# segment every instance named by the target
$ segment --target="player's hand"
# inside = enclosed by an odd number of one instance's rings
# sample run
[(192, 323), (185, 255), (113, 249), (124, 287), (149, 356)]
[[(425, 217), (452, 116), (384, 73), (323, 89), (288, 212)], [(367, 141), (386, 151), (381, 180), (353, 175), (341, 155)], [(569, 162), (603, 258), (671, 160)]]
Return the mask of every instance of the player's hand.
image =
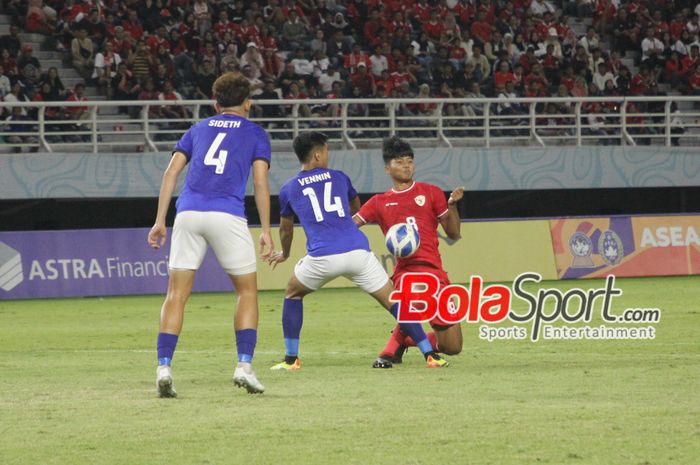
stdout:
[(278, 264), (283, 262), (287, 260), (288, 257), (285, 257), (282, 251), (277, 251), (272, 254), (268, 260), (268, 262), (272, 267), (273, 271), (275, 269)]
[(457, 188), (452, 191), (448, 200), (448, 205), (450, 206), (454, 205), (460, 201), (463, 197), (464, 192), (465, 188), (462, 186)]
[(165, 244), (167, 236), (167, 232), (166, 228), (164, 224), (156, 223), (151, 229), (148, 234), (148, 242), (151, 247), (157, 250)]
[(261, 259), (266, 261), (270, 259), (274, 251), (274, 244), (271, 237), (270, 233), (263, 231), (260, 235), (259, 241), (260, 247), (260, 253)]

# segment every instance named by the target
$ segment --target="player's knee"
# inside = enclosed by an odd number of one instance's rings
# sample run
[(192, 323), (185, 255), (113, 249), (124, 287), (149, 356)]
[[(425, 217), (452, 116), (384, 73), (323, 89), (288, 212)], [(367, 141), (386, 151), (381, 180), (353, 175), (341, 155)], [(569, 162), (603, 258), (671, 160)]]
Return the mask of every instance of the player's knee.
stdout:
[(242, 289), (237, 289), (236, 291), (238, 295), (239, 299), (257, 299), (257, 289), (255, 288), (240, 288)]
[(171, 291), (167, 293), (166, 300), (166, 306), (184, 306), (190, 294), (184, 292), (175, 290), (176, 291)]
[(446, 355), (456, 355), (462, 352), (462, 345), (460, 344), (453, 343), (451, 344), (444, 345), (440, 345), (440, 351)]

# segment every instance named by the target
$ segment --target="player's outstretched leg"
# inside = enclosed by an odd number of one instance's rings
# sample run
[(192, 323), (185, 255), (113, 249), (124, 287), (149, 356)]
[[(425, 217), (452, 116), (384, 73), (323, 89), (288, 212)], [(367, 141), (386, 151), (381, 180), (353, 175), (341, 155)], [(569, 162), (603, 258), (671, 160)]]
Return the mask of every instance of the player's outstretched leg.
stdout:
[[(384, 365), (401, 364), (405, 351), (410, 347), (415, 347), (416, 345), (412, 338), (405, 336), (401, 330), (400, 326), (398, 323), (394, 328), (384, 348), (380, 353), (373, 366), (376, 368), (387, 368), (391, 366), (381, 366)], [(437, 336), (435, 332), (428, 332), (426, 335), (431, 344), (434, 352), (441, 352), (437, 340)]]
[(258, 313), (257, 290), (257, 283), (256, 272), (236, 276), (230, 275), (238, 296), (237, 306), (235, 314), (234, 324), (238, 356), (238, 363), (233, 374), (233, 381), (236, 386), (245, 388), (250, 393), (263, 393), (265, 388), (257, 378), (252, 369), (252, 364), (257, 338)]
[(285, 357), (283, 361), (272, 366), (270, 370), (277, 370), (296, 371), (300, 369), (301, 363), (299, 357), (299, 348), (300, 334), (303, 323), (303, 297), (314, 291), (305, 286), (293, 275), (288, 282), (283, 305), (282, 320), (285, 350)]
[[(401, 332), (407, 337), (412, 338), (425, 357), (428, 368), (439, 368), (449, 366), (448, 362), (440, 357), (434, 350), (430, 341), (419, 323), (399, 323)], [(394, 318), (397, 318), (398, 312), (398, 304), (392, 304), (389, 297), (394, 288), (389, 280), (386, 285), (379, 290), (371, 294), (379, 302), (391, 313)], [(393, 364), (382, 364), (379, 357), (372, 366), (376, 368), (391, 368)]]
[(194, 270), (175, 270), (171, 269), (169, 278), (167, 294), (161, 310), (159, 332), (157, 340), (157, 349), (158, 365), (156, 373), (156, 386), (159, 397), (164, 398), (173, 398), (177, 396), (173, 383), (173, 378), (171, 365), (175, 350), (182, 327), (185, 306), (191, 292), (195, 274)]

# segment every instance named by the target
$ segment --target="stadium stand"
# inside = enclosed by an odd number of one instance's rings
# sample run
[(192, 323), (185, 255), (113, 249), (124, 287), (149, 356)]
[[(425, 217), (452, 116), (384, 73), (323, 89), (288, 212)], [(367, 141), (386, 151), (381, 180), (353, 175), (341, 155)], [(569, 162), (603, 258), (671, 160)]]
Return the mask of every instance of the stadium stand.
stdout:
[[(252, 82), (255, 98), (268, 99), (423, 98), (611, 97), (611, 101), (589, 100), (576, 109), (572, 102), (528, 103), (401, 103), (390, 111), (406, 136), (434, 136), (439, 132), (463, 138), (484, 136), (484, 118), (500, 117), (491, 126), (502, 126), (495, 135), (520, 135), (520, 125), (538, 125), (529, 135), (541, 140), (574, 135), (574, 114), (585, 123), (584, 136), (601, 136), (600, 143), (616, 143), (629, 125), (628, 143), (646, 144), (660, 142), (662, 116), (666, 111), (675, 146), (693, 118), (670, 120), (664, 100), (630, 102), (620, 114), (620, 97), (700, 95), (699, 5), (686, 1), (667, 2), (595, 0), (552, 2), (541, 0), (480, 1), (450, 0), (383, 1), (285, 0), (254, 1), (180, 0), (110, 1), (88, 0), (3, 0), (0, 18), (0, 93), (4, 101), (209, 100), (211, 83), (219, 73), (238, 69)], [(374, 139), (388, 134), (388, 108), (375, 100), (342, 106), (312, 101), (307, 104), (257, 108), (256, 117), (327, 119), (327, 126), (339, 128), (341, 115), (351, 118), (349, 135)], [(47, 107), (43, 109), (48, 142), (84, 142), (91, 138), (86, 124), (73, 119), (90, 119), (86, 107)], [(135, 106), (101, 106), (97, 114), (99, 141), (119, 140), (119, 132), (141, 131), (144, 125), (130, 121), (143, 113)], [(19, 110), (2, 107), (6, 144), (24, 143), (32, 151), (42, 146), (28, 130), (37, 119), (38, 107)], [(176, 104), (147, 108), (149, 119), (160, 121), (155, 129), (167, 131), (154, 139), (168, 140), (187, 123), (162, 121), (205, 116), (212, 110), (201, 104), (195, 110)], [(289, 120), (266, 124), (281, 131), (272, 137), (288, 138)], [(669, 111), (694, 111), (694, 102), (678, 100)]]

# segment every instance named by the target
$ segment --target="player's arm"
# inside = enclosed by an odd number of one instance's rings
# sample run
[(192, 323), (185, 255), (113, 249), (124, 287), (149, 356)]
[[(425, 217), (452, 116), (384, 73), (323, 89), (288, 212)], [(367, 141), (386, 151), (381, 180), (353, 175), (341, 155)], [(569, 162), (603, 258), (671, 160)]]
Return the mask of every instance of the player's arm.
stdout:
[(448, 237), (453, 240), (457, 240), (461, 238), (461, 222), (457, 208), (457, 203), (462, 199), (464, 192), (464, 187), (459, 187), (453, 190), (447, 202), (448, 206), (446, 213), (439, 217), (439, 221)]
[(167, 236), (167, 232), (165, 224), (166, 218), (170, 203), (177, 181), (178, 177), (188, 162), (187, 156), (183, 152), (175, 151), (163, 176), (159, 196), (157, 213), (155, 222), (148, 235), (148, 244), (155, 249), (159, 249), (165, 242)]
[(253, 179), (255, 202), (259, 215), (261, 224), (260, 245), (260, 254), (262, 259), (267, 259), (273, 254), (274, 246), (270, 231), (270, 195), (268, 177), (269, 165), (267, 161), (258, 159), (253, 162)]
[[(376, 202), (376, 196), (371, 197), (365, 204), (360, 206), (360, 201), (359, 196), (356, 196), (351, 204), (351, 209), (353, 212), (353, 220), (358, 227), (361, 227), (366, 224), (376, 222), (376, 214), (375, 210)], [(358, 209), (354, 211), (354, 202), (357, 202)]]
[(274, 253), (270, 258), (269, 262), (274, 270), (277, 264), (285, 261), (290, 257), (291, 247), (293, 240), (293, 236), (294, 216), (280, 216), (280, 223), (279, 232), (282, 251)]

